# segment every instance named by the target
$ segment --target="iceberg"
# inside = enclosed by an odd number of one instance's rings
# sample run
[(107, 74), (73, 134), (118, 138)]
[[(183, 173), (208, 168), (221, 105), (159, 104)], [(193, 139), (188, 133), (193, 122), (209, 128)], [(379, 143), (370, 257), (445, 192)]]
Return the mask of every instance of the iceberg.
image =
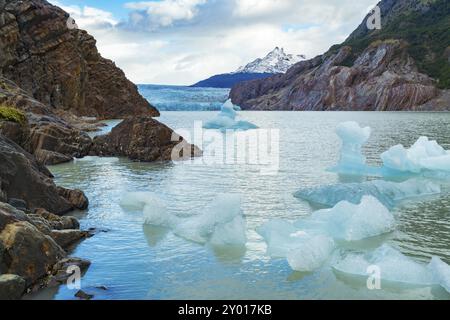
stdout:
[(375, 198), (371, 196), (364, 196), (359, 204), (355, 204), (345, 201), (339, 202), (335, 207), (314, 212), (311, 217), (305, 219), (301, 219), (295, 222), (294, 226), (300, 229), (308, 229), (313, 225), (320, 226), (320, 229), (336, 240), (353, 241), (357, 241), (391, 232), (395, 229), (395, 220), (393, 216), (387, 208)]
[(237, 116), (236, 110), (240, 110), (240, 108), (233, 105), (230, 99), (223, 104), (219, 113), (214, 119), (209, 121), (204, 124), (203, 128), (208, 129), (217, 129), (222, 131), (231, 130), (238, 130), (242, 131), (254, 129), (258, 128), (257, 126), (249, 122), (236, 120)]
[(287, 258), (288, 262), (293, 269), (299, 271), (312, 271), (323, 265), (335, 248), (335, 240), (349, 241), (357, 241), (387, 233), (393, 231), (395, 227), (395, 220), (391, 213), (375, 198), (366, 195), (358, 205), (344, 201), (337, 204), (334, 208), (316, 211), (310, 216), (291, 222), (280, 219), (270, 220), (256, 230), (264, 239), (267, 245), (267, 254), (272, 257)]
[(391, 148), (382, 154), (381, 157), (384, 167), (392, 170), (401, 172), (420, 173), (425, 170), (436, 171), (446, 171), (450, 172), (450, 151), (447, 151), (435, 141), (430, 141), (428, 137), (420, 137), (411, 148), (407, 149), (402, 145), (397, 145)]
[(360, 203), (361, 199), (365, 196), (371, 196), (376, 198), (385, 206), (389, 208), (393, 208), (401, 201), (419, 197), (434, 195), (441, 192), (440, 186), (428, 180), (416, 179), (411, 179), (404, 182), (398, 183), (380, 180), (370, 181), (359, 183), (338, 184), (313, 188), (307, 188), (301, 189), (294, 194), (295, 197), (305, 200), (311, 203), (330, 207), (334, 206), (341, 201), (347, 201), (356, 204)]
[(241, 200), (239, 195), (229, 194), (223, 194), (218, 196), (210, 205), (203, 209), (201, 214), (186, 218), (182, 218), (170, 213), (164, 201), (154, 194), (149, 192), (126, 193), (120, 203), (122, 207), (129, 209), (129, 210), (142, 211), (143, 215), (144, 224), (169, 228), (173, 230), (175, 234), (188, 240), (199, 243), (209, 243), (215, 246), (241, 246), (246, 244), (246, 222), (241, 209)]
[(356, 122), (351, 121), (339, 124), (336, 129), (336, 133), (342, 141), (342, 145), (340, 153), (340, 158), (338, 164), (329, 170), (349, 174), (358, 174), (362, 172), (370, 171), (370, 168), (366, 164), (366, 159), (362, 152), (363, 145), (369, 140), (371, 133), (371, 127), (362, 127)]
[(448, 265), (439, 258), (437, 257), (433, 257), (428, 267), (433, 276), (433, 279), (439, 284), (448, 292), (450, 293), (450, 266)]
[(326, 262), (334, 249), (334, 242), (332, 238), (324, 234), (317, 233), (313, 230), (306, 232), (298, 229), (291, 223), (278, 218), (267, 222), (256, 231), (264, 238), (267, 245), (267, 254), (273, 258), (286, 258), (292, 269), (296, 271), (309, 272), (319, 268)]
[(335, 246), (333, 239), (324, 235), (317, 235), (308, 239), (303, 243), (298, 246), (287, 254), (287, 259), (288, 263), (293, 270), (301, 272), (309, 272), (317, 269), (321, 267), (326, 262), (333, 251)]
[(202, 210), (203, 214), (189, 218), (182, 219), (175, 228), (175, 234), (191, 241), (199, 243), (204, 243), (208, 242), (216, 246), (222, 246), (231, 245), (238, 246), (245, 245), (246, 241), (246, 223), (241, 208), (241, 199), (239, 195), (231, 194), (221, 194), (208, 206)]
[(438, 257), (432, 257), (431, 262), (427, 265), (416, 262), (390, 246), (386, 244), (371, 252), (367, 253), (352, 253), (347, 255), (344, 259), (339, 261), (333, 265), (333, 269), (339, 273), (362, 278), (367, 278), (369, 276), (368, 271), (370, 266), (375, 266), (379, 269), (381, 280), (394, 284), (401, 284), (425, 286), (439, 285), (450, 293), (450, 266), (444, 262)]
[(436, 284), (432, 274), (427, 267), (407, 257), (397, 250), (385, 244), (372, 252), (361, 254), (353, 253), (349, 254), (342, 260), (333, 265), (333, 269), (339, 273), (358, 277), (367, 278), (371, 275), (368, 273), (369, 267), (374, 266), (379, 268), (382, 285), (384, 281), (395, 284), (404, 284), (411, 285), (430, 286)]

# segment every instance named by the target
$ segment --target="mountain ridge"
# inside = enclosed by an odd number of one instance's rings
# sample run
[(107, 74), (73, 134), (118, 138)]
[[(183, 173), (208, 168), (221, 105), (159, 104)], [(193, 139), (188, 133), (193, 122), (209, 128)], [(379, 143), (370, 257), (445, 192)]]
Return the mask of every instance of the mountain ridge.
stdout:
[(291, 66), (300, 61), (305, 59), (305, 55), (300, 55), (286, 54), (283, 48), (277, 47), (275, 49), (268, 53), (265, 57), (256, 59), (244, 66), (239, 67), (236, 71), (228, 73), (216, 75), (204, 80), (198, 82), (191, 87), (231, 88), (236, 84), (240, 82), (258, 79), (264, 79), (273, 75), (285, 73)]
[(243, 82), (233, 87), (229, 95), (234, 104), (240, 105), (243, 109), (262, 110), (315, 110), (319, 111), (334, 110), (395, 111), (405, 110), (416, 111), (435, 111), (450, 110), (450, 2), (443, 0), (424, 1), (418, 0), (383, 0), (378, 4), (382, 15), (382, 30), (369, 30), (365, 24), (370, 14), (343, 43), (331, 47), (329, 51), (312, 59), (299, 62), (292, 67), (283, 75), (275, 75), (265, 79)]

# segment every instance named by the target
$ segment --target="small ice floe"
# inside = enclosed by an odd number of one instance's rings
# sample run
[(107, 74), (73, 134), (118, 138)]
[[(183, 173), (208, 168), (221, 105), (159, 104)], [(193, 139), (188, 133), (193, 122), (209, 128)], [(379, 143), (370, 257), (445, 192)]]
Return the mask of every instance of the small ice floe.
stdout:
[(395, 221), (393, 215), (376, 198), (369, 196), (364, 196), (359, 204), (353, 204), (346, 201), (339, 202), (335, 207), (314, 212), (311, 216), (303, 218), (293, 222), (278, 219), (267, 222), (256, 231), (264, 238), (267, 245), (267, 253), (272, 257), (281, 257), (286, 258), (293, 269), (297, 271), (312, 271), (323, 265), (328, 259), (335, 247), (335, 241), (357, 241), (391, 232), (395, 229)]
[(428, 137), (420, 137), (408, 150), (402, 145), (397, 145), (391, 148), (382, 154), (381, 157), (384, 167), (392, 170), (401, 172), (420, 173), (423, 171), (441, 171), (450, 172), (450, 151), (446, 150), (435, 141), (430, 141)]
[(377, 169), (367, 166), (366, 161), (366, 157), (363, 155), (362, 150), (363, 145), (369, 140), (371, 133), (371, 127), (362, 127), (356, 122), (350, 121), (339, 124), (336, 129), (336, 133), (342, 141), (342, 145), (340, 153), (340, 158), (338, 164), (329, 170), (332, 171), (347, 174), (377, 174)]
[(169, 212), (166, 203), (153, 193), (146, 192), (126, 193), (121, 202), (121, 206), (128, 209), (142, 211), (145, 224), (170, 228), (177, 235), (191, 241), (199, 243), (208, 243), (215, 246), (243, 246), (246, 242), (246, 222), (241, 207), (241, 199), (239, 195), (231, 194), (223, 194), (216, 197), (211, 204), (201, 210), (201, 214), (186, 218), (179, 217)]
[(336, 133), (342, 141), (342, 145), (338, 164), (330, 169), (331, 171), (343, 174), (356, 175), (366, 175), (386, 177), (408, 177), (420, 174), (431, 177), (444, 178), (450, 177), (450, 151), (446, 150), (435, 141), (431, 141), (428, 137), (420, 137), (413, 146), (408, 149), (401, 145), (397, 145), (392, 147), (387, 151), (381, 154), (381, 159), (384, 165), (380, 167), (375, 167), (367, 165), (366, 160), (362, 152), (362, 147), (367, 142), (371, 135), (371, 131), (370, 127), (361, 127), (358, 123), (350, 121), (339, 124), (336, 129)]
[(372, 196), (378, 199), (382, 204), (391, 209), (399, 203), (406, 200), (439, 194), (442, 191), (439, 185), (427, 180), (421, 179), (411, 179), (401, 183), (379, 180), (369, 181), (360, 183), (336, 184), (332, 185), (301, 189), (294, 194), (295, 197), (305, 200), (313, 204), (324, 205), (322, 206), (331, 207), (344, 200), (355, 204), (360, 202), (363, 196)]
[(240, 108), (232, 104), (231, 100), (228, 100), (222, 105), (221, 110), (217, 116), (213, 119), (205, 123), (203, 127), (206, 129), (217, 129), (223, 131), (229, 130), (242, 131), (253, 129), (257, 129), (258, 127), (250, 122), (237, 120), (236, 119), (238, 115), (236, 110), (240, 110)]
[(371, 266), (375, 266), (379, 271), (379, 276), (382, 284), (422, 286), (426, 286), (439, 285), (450, 293), (450, 266), (445, 263), (438, 257), (433, 257), (429, 264), (425, 265), (415, 261), (390, 246), (386, 244), (371, 252), (365, 253), (349, 253), (342, 259), (337, 261), (333, 266), (334, 271), (341, 275), (363, 279), (367, 279), (368, 275), (368, 271)]

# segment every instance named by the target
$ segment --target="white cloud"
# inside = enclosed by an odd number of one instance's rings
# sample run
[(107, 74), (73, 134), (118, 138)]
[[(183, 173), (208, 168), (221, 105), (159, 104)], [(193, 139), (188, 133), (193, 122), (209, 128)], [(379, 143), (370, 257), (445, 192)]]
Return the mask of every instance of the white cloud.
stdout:
[(112, 13), (96, 8), (88, 6), (67, 6), (62, 4), (58, 1), (51, 1), (53, 4), (58, 6), (68, 13), (76, 22), (79, 28), (89, 30), (96, 28), (101, 28), (110, 27), (115, 25), (119, 22), (114, 18)]
[(124, 4), (126, 8), (138, 11), (133, 13), (130, 17), (130, 22), (134, 25), (140, 25), (144, 23), (150, 28), (167, 27), (173, 25), (174, 22), (183, 20), (188, 21), (194, 18), (194, 17), (198, 12), (198, 7), (206, 2), (206, 0), (161, 0), (163, 1), (153, 2), (149, 1), (145, 2), (132, 2)]
[(377, 0), (342, 0), (338, 2), (330, 0), (164, 0), (127, 3), (127, 7), (131, 10), (127, 21), (117, 21), (110, 12), (87, 7), (63, 7), (70, 12), (80, 27), (91, 33), (97, 40), (98, 48), (102, 55), (115, 61), (134, 83), (177, 84), (191, 84), (215, 74), (230, 72), (254, 59), (265, 55), (276, 46), (283, 47), (288, 53), (305, 54), (311, 58), (326, 51), (331, 45), (342, 42), (360, 23), (369, 6), (376, 4)]

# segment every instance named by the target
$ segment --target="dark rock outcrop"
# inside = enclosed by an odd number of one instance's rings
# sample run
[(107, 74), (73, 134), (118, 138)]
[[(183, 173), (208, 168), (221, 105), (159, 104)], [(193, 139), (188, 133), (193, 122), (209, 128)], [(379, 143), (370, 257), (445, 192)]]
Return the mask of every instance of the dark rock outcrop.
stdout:
[(25, 280), (21, 277), (16, 275), (7, 274), (0, 275), (0, 300), (19, 300), (24, 293), (26, 288), (26, 284)]
[(76, 229), (79, 225), (74, 217), (59, 217), (50, 213), (43, 209), (36, 210), (35, 214), (28, 214), (0, 201), (0, 274), (10, 274), (0, 277), (0, 299), (19, 299), (27, 288), (33, 290), (42, 286), (60, 283), (69, 276), (66, 272), (68, 267), (74, 265), (84, 270), (90, 265), (88, 261), (76, 258), (67, 258), (67, 253), (64, 249), (68, 248), (73, 244), (90, 235), (90, 233)]
[[(7, 201), (12, 198), (22, 200), (26, 202), (30, 210), (37, 208), (44, 208), (49, 211), (58, 214), (63, 214), (77, 208), (84, 207), (85, 200), (80, 195), (78, 191), (75, 191), (76, 195), (68, 200), (65, 196), (61, 196), (61, 192), (53, 182), (51, 173), (42, 165), (36, 161), (34, 157), (12, 141), (0, 135), (0, 189)], [(76, 202), (83, 199), (84, 202)], [(68, 190), (66, 193), (71, 194)], [(72, 201), (74, 199), (78, 200)]]
[[(283, 75), (277, 75), (266, 79), (240, 83), (233, 88), (230, 94), (233, 103), (245, 109), (260, 110), (308, 110), (321, 111), (330, 110), (395, 111), (450, 110), (450, 61), (444, 56), (450, 39), (448, 19), (450, 12), (450, 2), (441, 0), (426, 2), (415, 0), (382, 0), (379, 5), (382, 12), (383, 22), (381, 30), (367, 30), (366, 21), (341, 45), (332, 47), (328, 52), (311, 60), (299, 62)], [(448, 39), (447, 43), (440, 43), (443, 39)]]
[(67, 110), (79, 116), (91, 116), (101, 118), (120, 118), (132, 115), (147, 115), (158, 116), (158, 111), (139, 95), (136, 86), (127, 80), (123, 72), (111, 61), (103, 58), (97, 51), (95, 39), (85, 31), (74, 29), (69, 29), (67, 24), (68, 14), (59, 8), (43, 0), (25, 0), (0, 1), (0, 73), (6, 78), (14, 82), (21, 88), (32, 95), (34, 99), (54, 109)]
[(64, 188), (62, 187), (58, 187), (57, 189), (59, 195), (67, 200), (73, 207), (74, 208), (80, 210), (85, 210), (87, 209), (89, 205), (89, 201), (83, 191), (77, 189), (73, 190)]
[[(39, 162), (46, 165), (55, 164), (71, 161), (75, 157), (82, 157), (86, 155), (91, 147), (92, 141), (88, 135), (61, 118), (54, 109), (50, 108), (31, 97), (14, 83), (1, 77), (0, 78), (0, 104), (1, 104), (19, 109), (26, 113), (27, 119), (26, 123), (20, 123), (8, 121), (0, 121), (0, 133), (12, 140), (30, 153), (34, 154)], [(67, 117), (68, 113), (59, 113)]]
[(107, 135), (95, 137), (91, 154), (101, 156), (120, 156), (127, 157), (133, 160), (147, 162), (177, 160), (187, 159), (201, 155), (201, 150), (197, 147), (188, 143), (171, 129), (150, 117), (135, 117), (126, 119), (118, 125)]

